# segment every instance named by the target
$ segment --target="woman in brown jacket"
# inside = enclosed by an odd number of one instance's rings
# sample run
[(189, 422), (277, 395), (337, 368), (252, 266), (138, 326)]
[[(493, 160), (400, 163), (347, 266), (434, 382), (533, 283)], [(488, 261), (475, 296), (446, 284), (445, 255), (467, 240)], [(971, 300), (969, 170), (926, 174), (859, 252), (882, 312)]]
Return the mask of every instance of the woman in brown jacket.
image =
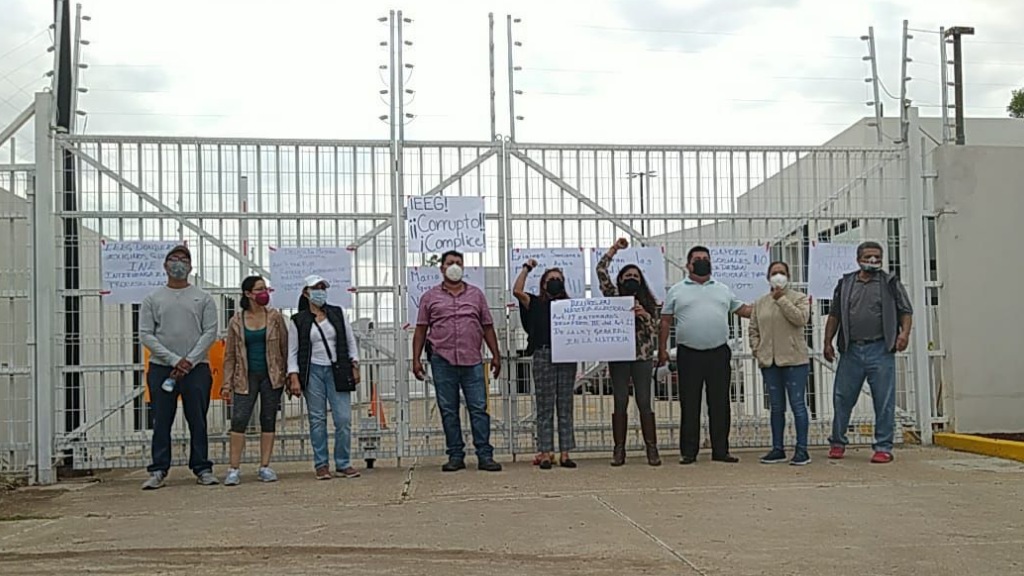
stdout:
[(769, 267), (768, 275), (771, 292), (756, 301), (750, 320), (749, 328), (750, 346), (761, 368), (764, 382), (769, 392), (773, 449), (759, 461), (766, 464), (784, 463), (787, 459), (784, 447), (785, 415), (787, 395), (793, 412), (796, 431), (796, 449), (790, 465), (805, 465), (812, 462), (807, 450), (809, 419), (805, 398), (809, 363), (807, 342), (804, 330), (809, 318), (810, 309), (808, 296), (791, 288), (789, 268), (785, 262), (772, 262)]
[(232, 402), (230, 453), (230, 467), (224, 484), (229, 487), (240, 483), (240, 464), (245, 442), (245, 433), (258, 398), (260, 402), (261, 440), (260, 444), (261, 464), (257, 475), (262, 482), (277, 481), (277, 474), (269, 467), (273, 447), (277, 413), (280, 408), (281, 397), (286, 381), (288, 342), (287, 324), (279, 311), (269, 306), (270, 294), (263, 278), (251, 275), (242, 282), (241, 310), (233, 316), (228, 325), (224, 367), (224, 382), (221, 392), (223, 398)]

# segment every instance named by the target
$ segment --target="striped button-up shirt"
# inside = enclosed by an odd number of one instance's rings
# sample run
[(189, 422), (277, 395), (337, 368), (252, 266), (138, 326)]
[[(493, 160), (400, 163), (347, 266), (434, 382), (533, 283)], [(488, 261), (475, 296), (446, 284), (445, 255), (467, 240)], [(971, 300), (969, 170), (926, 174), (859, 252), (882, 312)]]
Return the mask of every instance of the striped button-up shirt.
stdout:
[(484, 294), (480, 289), (468, 284), (464, 284), (464, 289), (456, 295), (451, 292), (441, 284), (431, 289), (424, 294), (420, 302), (417, 326), (428, 326), (428, 339), (433, 353), (439, 355), (454, 366), (474, 366), (483, 363), (482, 347), (484, 327), (493, 325), (493, 320)]

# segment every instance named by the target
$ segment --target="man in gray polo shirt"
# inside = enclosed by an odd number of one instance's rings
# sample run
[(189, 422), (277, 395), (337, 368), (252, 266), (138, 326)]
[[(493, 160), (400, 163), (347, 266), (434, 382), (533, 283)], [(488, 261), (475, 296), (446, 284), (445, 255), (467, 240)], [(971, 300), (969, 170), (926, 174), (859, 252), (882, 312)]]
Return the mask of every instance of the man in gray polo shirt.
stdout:
[(162, 487), (171, 464), (171, 432), (180, 395), (191, 438), (189, 466), (201, 485), (216, 485), (218, 481), (212, 472), (213, 463), (208, 458), (207, 413), (209, 407), (212, 378), (206, 355), (217, 336), (217, 307), (212, 297), (205, 291), (189, 283), (188, 278), (192, 270), (190, 250), (184, 245), (173, 248), (167, 255), (163, 264), (168, 277), (167, 285), (156, 290), (144, 299), (139, 312), (139, 335), (141, 343), (151, 352), (147, 378), (153, 418), (152, 463), (147, 469), (151, 476), (143, 485), (144, 491)]
[(728, 343), (730, 313), (745, 318), (750, 318), (751, 306), (740, 301), (729, 287), (714, 280), (711, 273), (711, 258), (709, 249), (702, 246), (694, 246), (687, 254), (688, 277), (671, 288), (662, 309), (659, 345), (659, 366), (668, 361), (667, 347), (671, 326), (675, 324), (677, 346), (677, 362), (680, 381), (680, 398), (682, 405), (681, 432), (681, 464), (695, 463), (700, 445), (700, 418), (702, 394), (705, 383), (713, 461), (735, 463), (739, 460), (729, 453), (729, 436), (731, 425), (731, 350)]
[(858, 401), (865, 377), (870, 388), (875, 412), (875, 437), (873, 463), (890, 463), (893, 459), (892, 453), (895, 424), (896, 386), (895, 373), (895, 353), (907, 350), (912, 322), (912, 307), (905, 288), (898, 279), (882, 270), (882, 245), (871, 241), (860, 244), (857, 253), (860, 270), (845, 275), (836, 286), (825, 331), (824, 356), (831, 363), (836, 355), (833, 341), (838, 332), (840, 358), (834, 385), (834, 415), (829, 459), (843, 459), (848, 441), (846, 434), (852, 412)]

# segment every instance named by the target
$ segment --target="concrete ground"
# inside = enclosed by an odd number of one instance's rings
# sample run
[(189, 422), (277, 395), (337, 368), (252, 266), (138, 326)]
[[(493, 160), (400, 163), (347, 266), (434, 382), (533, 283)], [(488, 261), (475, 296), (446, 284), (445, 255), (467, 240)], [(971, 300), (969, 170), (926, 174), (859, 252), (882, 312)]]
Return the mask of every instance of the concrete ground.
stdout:
[(315, 481), (306, 465), (281, 465), (279, 484), (258, 484), (249, 468), (240, 487), (196, 487), (186, 470), (175, 470), (166, 489), (144, 493), (138, 489), (145, 473), (109, 472), (97, 482), (24, 489), (0, 497), (0, 574), (102, 573), (123, 574), (303, 574), (341, 570), (357, 574), (523, 575), (527, 574), (776, 575), (1007, 575), (1024, 573), (1024, 465), (937, 449), (905, 448), (892, 466), (869, 465), (869, 450), (852, 450), (844, 462), (828, 462), (823, 451), (814, 451), (814, 464), (803, 468), (757, 465), (757, 453), (746, 452), (740, 465), (710, 463), (705, 454), (696, 466), (682, 467), (667, 453), (665, 466), (653, 470), (634, 457), (624, 468), (611, 469), (605, 458), (581, 460), (578, 470), (541, 471), (524, 462), (506, 465), (506, 471), (492, 475), (472, 470), (442, 475), (435, 460), (379, 467), (354, 480)]

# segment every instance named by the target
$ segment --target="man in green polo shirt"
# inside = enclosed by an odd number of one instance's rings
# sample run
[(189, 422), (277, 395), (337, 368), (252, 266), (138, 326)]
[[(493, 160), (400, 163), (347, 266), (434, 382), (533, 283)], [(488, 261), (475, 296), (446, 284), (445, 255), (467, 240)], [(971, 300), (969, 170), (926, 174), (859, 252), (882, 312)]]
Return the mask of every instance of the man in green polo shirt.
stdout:
[(751, 307), (739, 300), (728, 286), (713, 280), (710, 251), (705, 246), (692, 247), (687, 256), (688, 277), (671, 288), (662, 311), (659, 344), (659, 366), (668, 361), (667, 347), (671, 327), (675, 322), (677, 347), (677, 362), (680, 381), (680, 398), (682, 405), (681, 432), (681, 464), (693, 464), (699, 451), (701, 399), (705, 384), (709, 418), (709, 427), (712, 446), (712, 461), (735, 463), (738, 459), (730, 454), (728, 437), (731, 425), (730, 385), (731, 381), (731, 350), (728, 344), (729, 332), (729, 314), (735, 314), (744, 318), (750, 318)]

